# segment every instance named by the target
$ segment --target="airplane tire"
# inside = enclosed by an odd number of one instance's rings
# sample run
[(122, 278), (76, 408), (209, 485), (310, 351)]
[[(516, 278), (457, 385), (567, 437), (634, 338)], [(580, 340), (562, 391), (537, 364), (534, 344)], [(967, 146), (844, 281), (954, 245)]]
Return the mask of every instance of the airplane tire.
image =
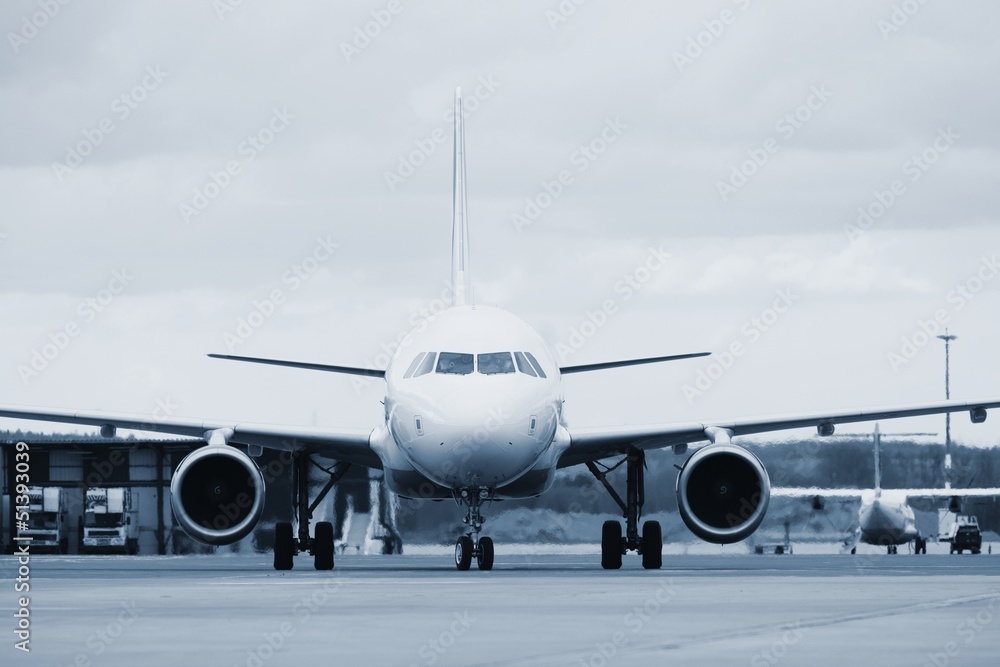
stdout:
[(321, 571), (332, 570), (334, 567), (334, 546), (333, 527), (331, 522), (318, 522), (315, 526), (314, 549), (313, 547), (315, 569)]
[(472, 539), (468, 536), (464, 535), (459, 537), (456, 543), (455, 554), (455, 561), (457, 569), (461, 571), (469, 570), (471, 565), (474, 549)]
[(647, 521), (643, 524), (642, 535), (642, 564), (644, 569), (660, 569), (662, 566), (662, 531), (659, 522), (655, 521)]
[(494, 543), (490, 537), (482, 537), (479, 541), (479, 551), (477, 555), (477, 565), (479, 570), (488, 571), (492, 569), (494, 561)]
[(610, 520), (604, 522), (602, 529), (602, 555), (601, 564), (603, 569), (620, 569), (622, 565), (622, 528), (620, 522)]
[(291, 570), (293, 566), (294, 547), (292, 527), (291, 523), (287, 522), (280, 522), (275, 525), (274, 556), (274, 570)]

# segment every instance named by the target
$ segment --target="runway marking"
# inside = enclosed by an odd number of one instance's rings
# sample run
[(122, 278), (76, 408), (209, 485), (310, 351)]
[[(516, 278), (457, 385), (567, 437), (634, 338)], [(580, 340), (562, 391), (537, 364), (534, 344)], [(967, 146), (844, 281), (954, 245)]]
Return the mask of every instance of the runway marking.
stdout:
[[(831, 626), (856, 621), (890, 617), (964, 605), (997, 598), (995, 592), (977, 595), (876, 610), (808, 620), (799, 620), (794, 623), (794, 629), (807, 629)], [(748, 627), (743, 629), (707, 637), (693, 636), (682, 640), (659, 644), (654, 644), (639, 642), (629, 647), (624, 647), (622, 655), (630, 657), (680, 649), (692, 646), (698, 646), (779, 633), (792, 629), (793, 624), (784, 623)], [(594, 653), (592, 649), (570, 652), (562, 652), (532, 657), (524, 657), (502, 662), (477, 663), (495, 665), (564, 665), (571, 661), (585, 660)]]

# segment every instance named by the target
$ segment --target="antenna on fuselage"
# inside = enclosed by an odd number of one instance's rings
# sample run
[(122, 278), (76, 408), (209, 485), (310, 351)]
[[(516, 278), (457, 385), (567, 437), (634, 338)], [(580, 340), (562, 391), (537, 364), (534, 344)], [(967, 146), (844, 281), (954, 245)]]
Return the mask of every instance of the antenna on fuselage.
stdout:
[(461, 88), (455, 90), (454, 117), (453, 203), (452, 254), (452, 281), (453, 295), (452, 306), (472, 305), (472, 295), (470, 283), (466, 183), (464, 117)]

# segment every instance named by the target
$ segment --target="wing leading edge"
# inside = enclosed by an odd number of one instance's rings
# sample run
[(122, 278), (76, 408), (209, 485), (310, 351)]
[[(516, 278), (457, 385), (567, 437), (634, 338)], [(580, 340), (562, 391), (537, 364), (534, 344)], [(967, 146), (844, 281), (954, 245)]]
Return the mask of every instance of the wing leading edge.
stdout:
[(0, 417), (118, 428), (203, 438), (207, 441), (217, 432), (226, 432), (226, 442), (258, 446), (270, 449), (293, 451), (305, 450), (342, 461), (373, 468), (381, 468), (381, 462), (370, 446), (371, 430), (289, 426), (177, 418), (158, 418), (147, 415), (66, 410), (7, 405), (0, 405)]
[(708, 440), (715, 441), (716, 433), (722, 432), (730, 437), (807, 427), (815, 427), (832, 433), (832, 427), (840, 424), (958, 412), (968, 410), (973, 415), (973, 421), (983, 421), (987, 409), (1000, 407), (1000, 399), (992, 398), (974, 401), (945, 401), (929, 403), (757, 417), (739, 419), (652, 425), (579, 428), (569, 428), (570, 444), (560, 460), (559, 467), (571, 466), (625, 453), (630, 448), (645, 450), (688, 444)]
[[(906, 498), (947, 498), (956, 497), (971, 498), (1000, 497), (1000, 488), (962, 488), (888, 489), (884, 488), (879, 490), (881, 497)], [(818, 497), (829, 498), (858, 498), (877, 493), (874, 489), (829, 488), (812, 487), (771, 487), (771, 497), (808, 498)]]

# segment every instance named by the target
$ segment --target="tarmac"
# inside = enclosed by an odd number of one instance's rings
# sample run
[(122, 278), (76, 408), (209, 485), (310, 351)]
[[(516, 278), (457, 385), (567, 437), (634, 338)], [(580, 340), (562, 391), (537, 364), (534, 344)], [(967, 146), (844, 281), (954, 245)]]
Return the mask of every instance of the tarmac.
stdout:
[[(456, 572), (449, 555), (338, 556), (334, 572), (315, 572), (309, 556), (299, 556), (292, 572), (274, 572), (269, 555), (132, 557), (118, 556), (33, 556), (30, 562), (30, 592), (15, 592), (17, 562), (10, 556), (0, 557), (1, 665), (257, 667), (285, 665), (585, 665), (737, 664), (742, 665), (996, 665), (1000, 651), (1000, 555), (665, 555), (662, 571), (644, 571), (634, 555), (627, 556), (622, 571), (602, 571), (597, 555), (517, 553), (498, 544), (495, 570)], [(15, 649), (18, 597), (30, 596), (30, 654)]]

